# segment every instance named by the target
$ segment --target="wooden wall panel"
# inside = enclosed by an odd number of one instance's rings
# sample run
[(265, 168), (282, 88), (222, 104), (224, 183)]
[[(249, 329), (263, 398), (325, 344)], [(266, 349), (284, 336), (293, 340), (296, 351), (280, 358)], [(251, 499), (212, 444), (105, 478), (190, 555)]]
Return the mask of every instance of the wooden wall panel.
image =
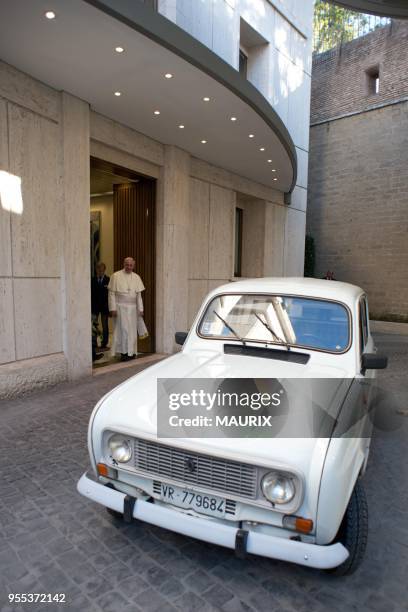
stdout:
[(114, 254), (115, 270), (120, 270), (123, 266), (124, 257), (133, 257), (135, 261), (135, 272), (139, 274), (146, 288), (142, 295), (144, 303), (145, 322), (150, 334), (148, 340), (138, 341), (138, 351), (145, 352), (154, 352), (155, 348), (154, 336), (155, 332), (154, 326), (155, 320), (155, 181), (141, 179), (138, 183), (114, 185)]

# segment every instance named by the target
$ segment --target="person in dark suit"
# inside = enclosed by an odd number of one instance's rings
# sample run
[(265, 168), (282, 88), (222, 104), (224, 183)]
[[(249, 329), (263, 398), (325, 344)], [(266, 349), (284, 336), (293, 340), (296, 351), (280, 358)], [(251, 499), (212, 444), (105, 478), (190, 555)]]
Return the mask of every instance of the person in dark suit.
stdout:
[(106, 267), (103, 262), (98, 262), (95, 269), (97, 274), (92, 278), (91, 287), (91, 302), (92, 314), (97, 324), (100, 314), (103, 334), (102, 348), (108, 349), (109, 332), (108, 321), (109, 314), (108, 299), (108, 285), (111, 278), (105, 274)]

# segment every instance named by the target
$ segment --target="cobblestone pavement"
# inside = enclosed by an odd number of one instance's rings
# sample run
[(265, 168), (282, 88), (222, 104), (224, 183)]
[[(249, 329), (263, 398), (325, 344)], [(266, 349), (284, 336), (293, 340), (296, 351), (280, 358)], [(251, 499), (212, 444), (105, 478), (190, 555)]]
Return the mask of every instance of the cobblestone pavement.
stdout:
[[(257, 557), (237, 560), (232, 551), (206, 544), (141, 523), (126, 525), (110, 517), (103, 508), (86, 500), (75, 491), (77, 479), (88, 465), (86, 442), (87, 423), (92, 407), (101, 395), (130, 374), (129, 370), (98, 376), (76, 385), (66, 384), (30, 397), (3, 403), (0, 415), (0, 488), (0, 610), (47, 610), (104, 611), (141, 610), (152, 612), (157, 610), (296, 611), (350, 610), (387, 612), (408, 610), (408, 525), (407, 518), (408, 496), (407, 448), (408, 430), (406, 374), (408, 362), (408, 337), (380, 334), (377, 338), (381, 349), (390, 355), (390, 367), (382, 376), (384, 382), (394, 390), (400, 405), (399, 428), (377, 435), (373, 442), (368, 471), (364, 479), (370, 508), (370, 532), (366, 559), (357, 573), (351, 577), (336, 578), (318, 571)], [(7, 605), (7, 593), (66, 593), (67, 603), (63, 605), (45, 604)]]

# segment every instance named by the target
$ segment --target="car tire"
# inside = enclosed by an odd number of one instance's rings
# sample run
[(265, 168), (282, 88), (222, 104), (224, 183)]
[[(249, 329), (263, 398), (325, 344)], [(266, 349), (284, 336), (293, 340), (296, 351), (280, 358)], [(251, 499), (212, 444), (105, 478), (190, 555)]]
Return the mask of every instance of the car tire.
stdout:
[(342, 543), (349, 552), (349, 556), (342, 564), (337, 567), (326, 571), (336, 576), (341, 576), (353, 574), (361, 563), (365, 553), (368, 535), (368, 507), (364, 489), (362, 483), (358, 480), (354, 489), (337, 535), (334, 541)]

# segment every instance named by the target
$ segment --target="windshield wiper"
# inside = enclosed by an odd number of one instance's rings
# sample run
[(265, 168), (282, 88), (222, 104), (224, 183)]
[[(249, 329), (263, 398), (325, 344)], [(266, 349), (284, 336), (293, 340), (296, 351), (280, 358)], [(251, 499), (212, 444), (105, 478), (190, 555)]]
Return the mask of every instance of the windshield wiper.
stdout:
[(277, 341), (273, 343), (276, 344), (280, 344), (286, 346), (286, 347), (289, 352), (290, 348), (290, 347), (289, 343), (278, 336), (266, 321), (263, 320), (257, 313), (253, 313), (254, 315), (271, 334), (273, 338)]
[(218, 313), (214, 310), (213, 309), (213, 314), (215, 314), (233, 334), (239, 341), (241, 341), (244, 346), (246, 345), (246, 344), (245, 340), (241, 337), (239, 335)]

